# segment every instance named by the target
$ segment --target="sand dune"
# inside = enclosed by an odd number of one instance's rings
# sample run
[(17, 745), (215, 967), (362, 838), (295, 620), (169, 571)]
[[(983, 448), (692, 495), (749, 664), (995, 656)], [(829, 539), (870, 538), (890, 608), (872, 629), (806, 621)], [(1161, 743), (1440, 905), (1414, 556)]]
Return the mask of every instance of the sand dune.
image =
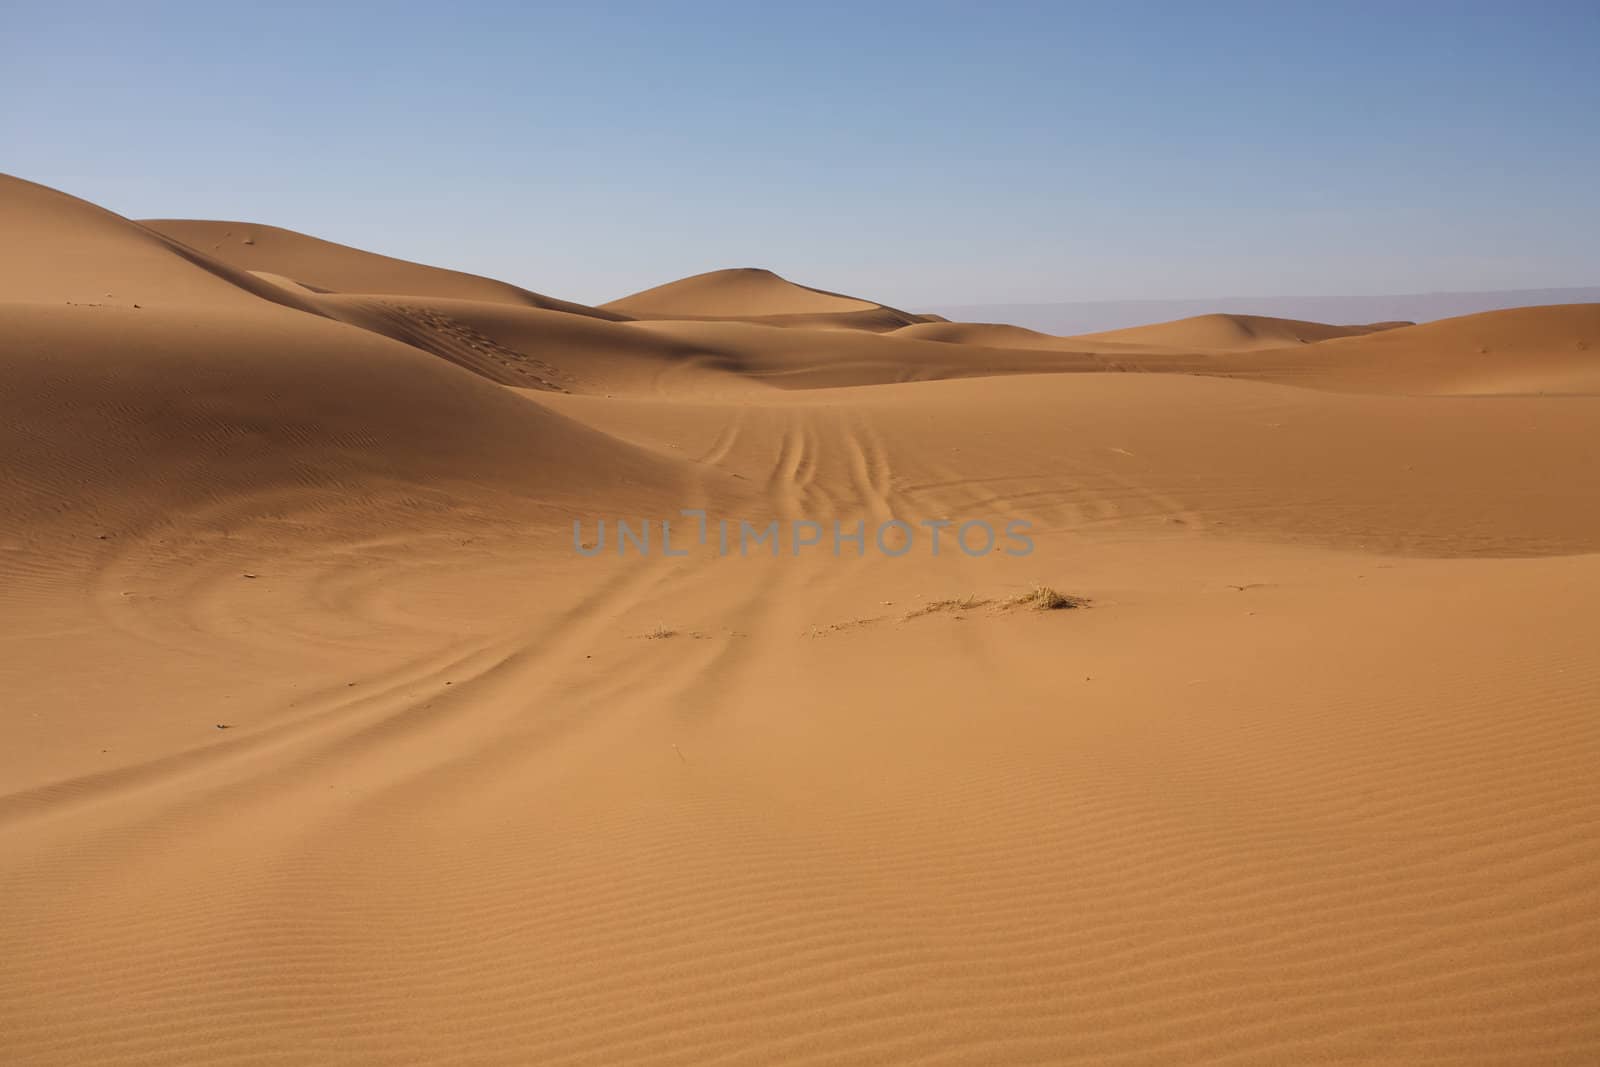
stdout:
[(1166, 299), (945, 306), (942, 312), (956, 321), (1002, 321), (1051, 334), (1069, 336), (1124, 328), (1132, 324), (1161, 322), (1223, 311), (1233, 313), (1330, 323), (1426, 322), (1495, 310), (1546, 305), (1600, 302), (1600, 286), (1460, 291), (1354, 296), (1233, 297), (1223, 300)]
[[(1595, 583), (1600, 580), (1600, 395), (1593, 394), (1600, 305), (1524, 309), (1377, 332), (1229, 316), (1062, 339), (984, 324), (938, 323), (755, 272), (716, 272), (627, 298), (599, 315), (508, 286), (238, 223), (135, 223), (39, 185), (0, 186), (0, 1060), (13, 1063), (974, 1064), (1590, 1063), (1600, 1059), (1600, 878)], [(681, 508), (754, 523), (913, 524), (914, 552), (721, 551)], [(1029, 522), (1033, 553), (930, 551), (923, 521)], [(616, 552), (616, 519), (657, 520), (652, 553)], [(1040, 584), (1082, 600), (1076, 610), (1038, 611), (1023, 596)]]
[[(1073, 348), (1075, 343), (1071, 340), (1005, 324), (933, 321), (913, 324), (894, 331), (894, 336), (901, 339), (923, 340), (995, 348), (1053, 349)], [(1092, 346), (1076, 345), (1078, 351)]]
[(739, 268), (707, 272), (662, 285), (603, 304), (601, 308), (637, 319), (726, 319), (757, 320), (767, 324), (886, 331), (926, 320), (922, 317), (866, 300), (802, 286), (761, 268)]
[(1003, 325), (957, 323), (913, 325), (893, 332), (893, 338), (936, 340), (964, 346), (1082, 353), (1098, 358), (1098, 368), (1258, 379), (1347, 392), (1403, 392), (1440, 395), (1600, 394), (1600, 304), (1544, 306), (1487, 312), (1423, 324), (1386, 323), (1345, 327), (1271, 319), (1219, 315), (1077, 337), (1055, 337)]
[(1406, 323), (1382, 323), (1343, 326), (1259, 316), (1228, 314), (1208, 314), (1190, 318), (1105, 332), (1078, 335), (1073, 340), (1080, 343), (1094, 341), (1175, 349), (1228, 350), (1271, 348), (1291, 344), (1309, 344), (1337, 338), (1368, 334), (1410, 325)]

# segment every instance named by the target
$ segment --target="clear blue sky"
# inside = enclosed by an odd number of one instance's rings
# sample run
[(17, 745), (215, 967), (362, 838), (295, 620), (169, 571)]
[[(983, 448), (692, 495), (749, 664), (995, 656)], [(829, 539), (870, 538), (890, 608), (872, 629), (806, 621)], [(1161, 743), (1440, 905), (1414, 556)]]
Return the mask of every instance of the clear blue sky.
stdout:
[(559, 5), (430, 1), (426, 4), (6, 3), (0, 41), (0, 167), (135, 216), (238, 218), (278, 224), (383, 252), (492, 275), (556, 295), (595, 302), (690, 273), (733, 265), (766, 265), (798, 280), (913, 307), (985, 302), (1391, 292), (1600, 284), (1600, 3), (1174, 4), (723, 3)]

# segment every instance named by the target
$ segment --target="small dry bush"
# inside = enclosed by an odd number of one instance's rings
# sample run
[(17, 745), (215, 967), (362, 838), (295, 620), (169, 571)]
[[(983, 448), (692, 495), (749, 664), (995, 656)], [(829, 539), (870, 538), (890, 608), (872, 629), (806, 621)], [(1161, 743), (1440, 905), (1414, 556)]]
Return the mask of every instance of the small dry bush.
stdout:
[(1041, 583), (1028, 592), (1014, 597), (1007, 601), (1007, 606), (1030, 608), (1034, 610), (1045, 611), (1069, 609), (1081, 607), (1088, 603), (1085, 599), (1061, 593)]

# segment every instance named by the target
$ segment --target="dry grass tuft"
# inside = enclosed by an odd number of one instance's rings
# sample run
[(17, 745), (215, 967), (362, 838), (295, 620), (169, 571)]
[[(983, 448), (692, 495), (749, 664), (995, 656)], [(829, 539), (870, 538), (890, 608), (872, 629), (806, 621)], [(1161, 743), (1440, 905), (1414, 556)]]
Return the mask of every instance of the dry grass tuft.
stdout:
[(1041, 611), (1072, 609), (1087, 605), (1087, 599), (1063, 594), (1041, 583), (1028, 592), (1009, 599), (1005, 604), (1009, 607), (1025, 607)]
[(1061, 593), (1050, 587), (1040, 584), (1027, 592), (1002, 600), (979, 597), (976, 593), (963, 597), (928, 602), (905, 613), (903, 619), (908, 620), (937, 613), (947, 613), (959, 617), (961, 613), (989, 606), (993, 611), (1005, 611), (1013, 609), (1028, 609), (1038, 611), (1053, 611), (1086, 607), (1089, 603), (1089, 599)]

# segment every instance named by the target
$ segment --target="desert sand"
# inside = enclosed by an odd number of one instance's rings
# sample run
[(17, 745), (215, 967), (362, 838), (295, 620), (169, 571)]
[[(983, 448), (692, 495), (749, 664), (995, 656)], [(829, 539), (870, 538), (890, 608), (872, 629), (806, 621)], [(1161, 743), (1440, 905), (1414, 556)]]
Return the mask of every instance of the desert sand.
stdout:
[[(1221, 315), (1068, 338), (916, 314), (744, 268), (691, 277), (594, 307), (250, 223), (128, 219), (18, 178), (0, 187), (0, 1061), (21, 1064), (1290, 1064), (1584, 1064), (1600, 1061), (1600, 620), (1600, 305), (1533, 307), (1427, 323), (1346, 326)], [(681, 519), (682, 508), (758, 522), (1027, 521), (1033, 553), (723, 553), (691, 540), (682, 556), (578, 552), (573, 522)], [(1041, 585), (1072, 598), (1058, 611), (1025, 599)]]

